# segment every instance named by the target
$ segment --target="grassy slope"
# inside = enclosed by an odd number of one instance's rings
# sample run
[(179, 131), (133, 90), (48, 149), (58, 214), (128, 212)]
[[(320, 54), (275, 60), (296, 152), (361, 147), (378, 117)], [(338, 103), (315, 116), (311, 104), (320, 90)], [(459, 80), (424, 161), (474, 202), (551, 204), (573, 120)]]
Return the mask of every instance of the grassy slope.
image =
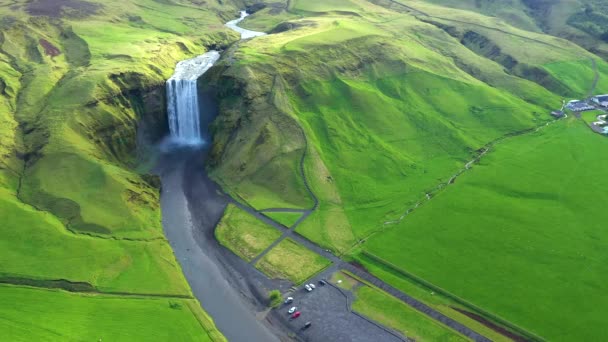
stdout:
[(355, 291), (356, 299), (353, 304), (353, 309), (358, 312), (376, 321), (386, 325), (400, 332), (404, 335), (417, 341), (467, 341), (468, 339), (439, 324), (397, 299), (375, 288), (368, 286), (362, 286)]
[(78, 282), (86, 282), (103, 291), (189, 295), (190, 291), (170, 248), (163, 240), (148, 242), (117, 241), (108, 239), (93, 238), (68, 232), (58, 219), (50, 214), (38, 211), (18, 201), (10, 193), (0, 190), (0, 218), (3, 223), (0, 229), (1, 234), (0, 275), (39, 279), (65, 279)]
[[(224, 43), (238, 38), (220, 25), (237, 9), (230, 4), (220, 5), (212, 1), (200, 8), (144, 0), (140, 1), (100, 2), (97, 13), (75, 12), (58, 19), (28, 16), (25, 0), (0, 6), (1, 25), (0, 52), (0, 214), (3, 223), (0, 275), (41, 280), (63, 279), (76, 282), (87, 282), (99, 290), (170, 295), (191, 296), (189, 288), (162, 233), (158, 202), (158, 191), (132, 170), (136, 165), (136, 124), (140, 114), (129, 97), (132, 91), (143, 90), (162, 84), (171, 73), (176, 61), (205, 51), (204, 44)], [(125, 316), (120, 326), (130, 327), (129, 323), (144, 327), (157, 325), (151, 317), (183, 324), (188, 338), (203, 339), (213, 327), (212, 321), (204, 330), (196, 326), (192, 317), (203, 315), (195, 300), (188, 300), (192, 309), (179, 314), (140, 302), (137, 315)], [(53, 299), (58, 307), (66, 300), (63, 320), (72, 321), (71, 313), (86, 322), (97, 305), (89, 296), (62, 295)], [(110, 323), (96, 329), (94, 321), (61, 332), (77, 338), (98, 338), (89, 335), (91, 328), (119, 338), (125, 329)], [(43, 38), (61, 52), (51, 58), (40, 43)], [(25, 322), (39, 317), (36, 309), (36, 316), (28, 316), (32, 311), (24, 312), (19, 319)], [(17, 290), (37, 298), (33, 290), (26, 288)], [(151, 329), (149, 335), (162, 334), (167, 332)], [(76, 298), (77, 304), (68, 306), (69, 298)], [(117, 297), (113, 301), (118, 304), (125, 299)], [(50, 315), (53, 305), (45, 307)], [(131, 300), (125, 300), (124, 305), (128, 307)], [(85, 311), (75, 311), (80, 305)], [(15, 339), (27, 337), (15, 334)]]
[[(156, 298), (133, 298), (127, 299), (114, 296), (92, 295), (83, 295), (54, 290), (34, 289), (0, 285), (0, 294), (7, 304), (0, 307), (0, 329), (3, 333), (3, 338), (11, 341), (90, 340), (132, 341), (171, 340), (225, 341), (212, 325), (195, 300)], [(203, 324), (208, 332), (201, 334)]]
[[(535, 127), (548, 120), (547, 111), (560, 106), (563, 96), (576, 97), (588, 92), (593, 75), (590, 58), (598, 60), (601, 76), (597, 90), (605, 88), (606, 65), (588, 52), (568, 41), (514, 27), (499, 18), (486, 17), (470, 11), (459, 11), (418, 1), (406, 3), (432, 16), (397, 13), (364, 1), (292, 1), (292, 13), (302, 19), (291, 20), (292, 30), (242, 43), (233, 53), (236, 63), (227, 66), (226, 77), (241, 87), (243, 96), (257, 104), (252, 105), (228, 99), (223, 104), (223, 112), (231, 113), (231, 118), (216, 127), (236, 135), (238, 144), (258, 139), (260, 130), (238, 122), (258, 113), (261, 101), (277, 115), (294, 117), (306, 134), (308, 145), (304, 168), (310, 185), (320, 200), (318, 209), (298, 228), (298, 232), (324, 247), (341, 252), (349, 251), (357, 240), (382, 229), (384, 221), (397, 218), (469, 161), (480, 147), (507, 134)], [(381, 234), (374, 240), (373, 250), (398, 261), (402, 248), (401, 229)], [(293, 168), (262, 170), (268, 155), (250, 148), (246, 168), (266, 173), (268, 179), (292, 172)], [(448, 307), (456, 304), (444, 302), (436, 305), (446, 314), (481, 330), (486, 329)], [(215, 153), (224, 152), (219, 164), (230, 165), (231, 141), (222, 141)], [(430, 229), (418, 253), (427, 252), (437, 236), (428, 222), (424, 229)], [(434, 263), (416, 259), (417, 270), (426, 270), (421, 276), (436, 275)], [(275, 187), (259, 184), (264, 190), (260, 196), (264, 201), (281, 196)], [(501, 316), (503, 308), (473, 301)], [(465, 42), (462, 36), (471, 31), (483, 38)], [(239, 184), (224, 174), (223, 184)], [(450, 289), (463, 277), (452, 275)], [(290, 126), (292, 138), (299, 136), (299, 130)], [(493, 303), (515, 298), (509, 293)], [(248, 202), (255, 203), (255, 194), (248, 193)], [(467, 248), (463, 256), (475, 252), (474, 248)], [(484, 267), (493, 268), (486, 257)], [(459, 267), (451, 267), (450, 272), (460, 272)], [(553, 131), (553, 138), (564, 133)], [(543, 325), (536, 322), (525, 328)], [(503, 280), (503, 287), (512, 284)], [(481, 258), (476, 253), (471, 260)]]
[(294, 241), (290, 239), (285, 239), (272, 249), (262, 258), (257, 262), (256, 267), (272, 278), (277, 278), (288, 279), (297, 285), (312, 276), (331, 263), (328, 260), (321, 256), (299, 245)]
[[(601, 0), (577, 0), (529, 1), (515, 0), (511, 1), (475, 0), (452, 1), (446, 0), (424, 0), (435, 4), (478, 12), (486, 15), (498, 17), (513, 25), (526, 30), (535, 31), (541, 31), (573, 41), (588, 49), (597, 51), (604, 57), (608, 56), (608, 44), (600, 39), (600, 35), (608, 30), (605, 19), (608, 14), (608, 6)], [(584, 10), (584, 5), (591, 5), (594, 10), (592, 14), (587, 14)]]
[[(383, 221), (398, 216), (405, 206), (412, 204), (469, 159), (473, 151), (506, 133), (532, 127), (551, 104), (559, 104), (559, 98), (531, 82), (505, 74), (497, 64), (482, 58), (461, 45), (442, 30), (404, 15), (389, 13), (366, 2), (357, 2), (352, 9), (361, 11), (365, 17), (342, 16), (317, 18), (307, 17), (308, 22), (314, 20), (316, 27), (306, 26), (298, 30), (261, 38), (242, 45), (235, 55), (242, 62), (232, 68), (245, 68), (251, 77), (263, 85), (267, 73), (279, 74), (286, 79), (298, 78), (301, 86), (274, 90), (274, 94), (285, 92), (288, 99), (283, 111), (295, 115), (306, 132), (310, 146), (306, 166), (313, 187), (322, 198), (319, 210), (298, 229), (301, 233), (326, 247), (346, 251), (356, 239), (381, 226)], [(448, 50), (461, 62), (480, 70), (494, 87), (490, 87), (462, 70), (450, 59), (438, 53)], [(312, 11), (312, 3), (296, 3), (294, 11)], [(542, 63), (558, 58), (559, 54), (553, 53), (543, 57)], [(296, 63), (300, 65), (298, 74), (290, 73), (289, 66)], [(551, 50), (539, 44), (541, 50), (528, 60)], [(573, 49), (568, 56), (585, 51)], [(283, 174), (281, 170), (273, 169), (274, 174)]]
[[(606, 187), (604, 173), (606, 161), (598, 157), (608, 144), (605, 138), (591, 133), (582, 121), (564, 120), (538, 132), (502, 143), (475, 168), (397, 227), (389, 230), (369, 241), (365, 249), (419, 276), (546, 338), (557, 340), (581, 339), (594, 340), (606, 338), (605, 329), (600, 322), (604, 316), (606, 283), (605, 239), (608, 233), (598, 217), (597, 204), (607, 200), (604, 192), (593, 190)], [(579, 312), (565, 320), (561, 319), (569, 312)]]
[(447, 316), (459, 322), (494, 341), (512, 341), (509, 338), (493, 330), (481, 323), (455, 310), (455, 308), (466, 310), (470, 310), (457, 302), (447, 297), (433, 291), (412, 280), (405, 278), (391, 269), (374, 261), (363, 254), (359, 254), (354, 259), (363, 265), (369, 271), (394, 287), (414, 297), (418, 300), (422, 302)]
[(215, 236), (222, 245), (228, 248), (243, 259), (249, 261), (262, 252), (281, 236), (281, 232), (273, 227), (262, 222), (243, 210), (233, 205), (229, 205), (224, 214), (215, 231)]

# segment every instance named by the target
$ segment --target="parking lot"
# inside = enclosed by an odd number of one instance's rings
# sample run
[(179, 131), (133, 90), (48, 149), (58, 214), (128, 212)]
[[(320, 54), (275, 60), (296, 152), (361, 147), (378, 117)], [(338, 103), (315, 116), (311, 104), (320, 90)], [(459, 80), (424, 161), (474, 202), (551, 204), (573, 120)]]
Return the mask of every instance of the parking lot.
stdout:
[[(302, 287), (292, 294), (294, 302), (290, 304), (284, 304), (276, 310), (276, 314), (301, 337), (304, 341), (342, 341), (346, 342), (355, 341), (404, 341), (405, 339), (396, 336), (350, 311), (347, 305), (347, 299), (344, 293), (330, 285), (321, 286), (315, 281), (316, 289), (309, 293)], [(291, 320), (287, 310), (295, 305), (301, 313), (301, 317)], [(312, 326), (304, 331), (302, 328), (306, 322), (311, 322)]]

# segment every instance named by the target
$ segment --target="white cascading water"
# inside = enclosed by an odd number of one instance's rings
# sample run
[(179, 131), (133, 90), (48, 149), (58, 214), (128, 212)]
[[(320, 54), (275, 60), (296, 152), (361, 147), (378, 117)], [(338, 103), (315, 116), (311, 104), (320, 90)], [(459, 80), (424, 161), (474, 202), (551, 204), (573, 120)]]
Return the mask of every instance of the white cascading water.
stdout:
[(218, 51), (209, 51), (209, 52), (191, 59), (180, 61), (176, 66), (174, 73), (166, 83), (170, 134), (172, 139), (180, 144), (197, 145), (204, 143), (201, 131), (199, 102), (198, 97), (197, 80), (202, 75), (219, 59), (220, 55)]

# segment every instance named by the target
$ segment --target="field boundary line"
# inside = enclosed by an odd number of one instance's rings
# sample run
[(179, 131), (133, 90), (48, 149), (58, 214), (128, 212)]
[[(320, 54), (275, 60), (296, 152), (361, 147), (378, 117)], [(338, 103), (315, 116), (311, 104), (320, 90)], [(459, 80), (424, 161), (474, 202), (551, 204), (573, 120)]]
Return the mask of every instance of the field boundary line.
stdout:
[(48, 290), (56, 290), (79, 294), (83, 294), (127, 297), (144, 298), (188, 299), (195, 299), (192, 295), (169, 294), (155, 293), (141, 293), (121, 291), (102, 291), (90, 284), (85, 282), (74, 282), (64, 279), (38, 279), (9, 276), (7, 277), (0, 277), (0, 285), (23, 287)]

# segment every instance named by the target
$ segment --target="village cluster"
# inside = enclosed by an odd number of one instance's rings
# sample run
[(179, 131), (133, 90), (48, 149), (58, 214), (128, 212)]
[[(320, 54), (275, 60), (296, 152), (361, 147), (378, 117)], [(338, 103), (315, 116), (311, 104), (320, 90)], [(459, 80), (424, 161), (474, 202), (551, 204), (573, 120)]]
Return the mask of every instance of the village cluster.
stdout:
[(564, 107), (573, 112), (580, 115), (581, 112), (595, 110), (600, 110), (603, 112), (597, 115), (596, 120), (590, 124), (591, 128), (596, 132), (601, 134), (608, 135), (608, 94), (600, 95), (594, 96), (586, 100), (572, 100), (565, 104), (560, 111), (554, 111), (551, 113), (554, 117), (559, 118), (565, 116)]

